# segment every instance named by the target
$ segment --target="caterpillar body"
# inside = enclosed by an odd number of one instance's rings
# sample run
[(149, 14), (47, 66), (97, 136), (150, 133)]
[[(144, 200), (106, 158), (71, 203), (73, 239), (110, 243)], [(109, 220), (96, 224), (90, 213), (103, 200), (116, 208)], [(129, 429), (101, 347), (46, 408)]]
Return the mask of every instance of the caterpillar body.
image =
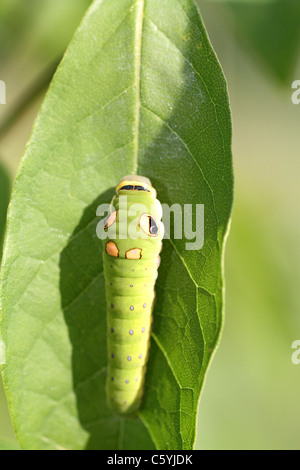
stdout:
[(164, 228), (161, 221), (162, 215), (162, 208), (160, 203), (156, 198), (156, 192), (149, 179), (137, 175), (124, 177), (116, 189), (116, 194), (111, 204), (112, 209), (110, 214), (104, 222), (108, 240), (105, 243), (105, 248), (103, 254), (107, 309), (107, 327), (108, 371), (106, 385), (106, 391), (108, 403), (111, 409), (119, 415), (131, 415), (137, 412), (141, 403), (149, 348), (152, 320), (152, 314), (155, 295), (154, 291), (160, 259), (159, 254), (161, 250)]

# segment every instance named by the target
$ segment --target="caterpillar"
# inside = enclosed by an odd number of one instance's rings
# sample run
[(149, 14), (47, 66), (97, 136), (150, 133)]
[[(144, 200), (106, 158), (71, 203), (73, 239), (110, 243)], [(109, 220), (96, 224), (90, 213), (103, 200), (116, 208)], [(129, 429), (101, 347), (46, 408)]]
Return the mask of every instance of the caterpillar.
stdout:
[(104, 222), (104, 229), (108, 233), (104, 244), (103, 259), (107, 308), (107, 339), (108, 361), (106, 387), (106, 393), (109, 407), (119, 415), (134, 415), (140, 407), (143, 393), (146, 369), (149, 351), (153, 307), (155, 296), (155, 283), (157, 278), (164, 227), (162, 221), (162, 206), (156, 198), (156, 191), (147, 177), (135, 176), (125, 176), (116, 188), (116, 194), (111, 203), (111, 210)]

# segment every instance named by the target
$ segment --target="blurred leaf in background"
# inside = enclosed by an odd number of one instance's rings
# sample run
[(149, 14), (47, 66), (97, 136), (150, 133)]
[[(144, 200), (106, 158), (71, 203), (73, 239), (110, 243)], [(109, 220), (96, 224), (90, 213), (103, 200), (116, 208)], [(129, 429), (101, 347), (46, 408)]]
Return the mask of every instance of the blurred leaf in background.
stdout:
[(14, 434), (8, 409), (7, 404), (6, 398), (3, 387), (1, 375), (0, 376), (0, 450), (4, 450), (17, 449), (19, 448), (19, 444)]
[(34, 56), (47, 59), (57, 57), (63, 53), (82, 17), (92, 0), (47, 0), (5, 0), (1, 0), (0, 11), (0, 42), (1, 46), (0, 59), (0, 63), (13, 54), (17, 48), (26, 49)]
[(0, 438), (0, 450), (20, 450), (20, 448), (17, 442), (13, 441), (14, 440), (4, 439)]
[(249, 46), (262, 66), (281, 82), (289, 85), (294, 75), (300, 52), (300, 1), (298, 0), (245, 1), (221, 0), (226, 5), (230, 12), (234, 27), (242, 41)]
[(30, 11), (26, 4), (28, 3), (18, 0), (2, 0), (0, 6), (0, 42), (1, 46), (0, 53), (0, 64), (3, 62), (13, 48), (16, 47), (22, 36), (30, 17)]
[(10, 179), (4, 167), (0, 164), (0, 262), (1, 264), (2, 252), (2, 248), (4, 236), (6, 219), (7, 209), (9, 201), (10, 195), (10, 185), (11, 187)]
[[(0, 79), (6, 83), (7, 104), (0, 109), (0, 142), (3, 159), (14, 175), (32, 127), (32, 121), (35, 117), (43, 97), (55, 71), (56, 67), (91, 1), (91, 0), (28, 0), (1, 0), (0, 11)], [(20, 129), (15, 126), (28, 111), (29, 125)], [(19, 140), (14, 137), (20, 135)]]

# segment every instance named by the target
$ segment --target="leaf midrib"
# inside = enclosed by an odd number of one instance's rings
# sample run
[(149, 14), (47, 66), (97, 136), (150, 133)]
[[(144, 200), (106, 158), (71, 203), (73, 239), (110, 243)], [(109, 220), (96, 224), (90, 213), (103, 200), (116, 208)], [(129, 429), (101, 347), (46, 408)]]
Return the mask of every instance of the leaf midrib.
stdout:
[[(133, 166), (135, 174), (138, 174), (138, 165), (139, 143), (140, 120), (141, 108), (141, 67), (142, 45), (143, 26), (144, 20), (145, 0), (138, 0), (137, 5), (138, 12), (137, 13), (136, 38), (136, 73), (135, 71), (136, 79), (135, 78), (136, 93), (135, 123), (134, 150), (134, 164)], [(125, 424), (124, 419), (121, 419), (118, 434), (117, 440), (117, 444), (118, 450), (123, 450), (124, 436), (124, 428)]]
[(143, 26), (144, 20), (145, 0), (138, 0), (137, 6), (139, 9), (137, 17), (136, 39), (136, 59), (137, 57), (136, 66), (136, 105), (135, 128), (134, 151), (134, 171), (137, 175), (138, 167), (139, 139), (140, 122), (141, 106), (141, 67), (142, 45)]

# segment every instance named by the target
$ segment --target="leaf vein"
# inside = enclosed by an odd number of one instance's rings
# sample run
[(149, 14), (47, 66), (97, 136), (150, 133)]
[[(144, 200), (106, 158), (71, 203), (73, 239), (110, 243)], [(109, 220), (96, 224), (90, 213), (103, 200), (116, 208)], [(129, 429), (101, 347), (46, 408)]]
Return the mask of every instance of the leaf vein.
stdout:
[(155, 112), (144, 105), (142, 105), (142, 107), (151, 113), (163, 122), (166, 127), (177, 137), (186, 149), (188, 153), (189, 154), (199, 170), (201, 175), (209, 190), (211, 194), (213, 208), (214, 212), (217, 221), (218, 223), (218, 219), (215, 206), (214, 197), (214, 191), (210, 185), (204, 174), (202, 169), (197, 160), (192, 153), (188, 146), (176, 131), (169, 125), (165, 119), (160, 116)]
[(77, 302), (90, 288), (95, 282), (99, 280), (99, 278), (103, 276), (104, 274), (104, 272), (102, 271), (94, 277), (92, 279), (84, 289), (80, 291), (80, 293), (67, 305), (62, 307), (62, 311), (65, 312), (70, 308), (71, 308), (73, 304)]

